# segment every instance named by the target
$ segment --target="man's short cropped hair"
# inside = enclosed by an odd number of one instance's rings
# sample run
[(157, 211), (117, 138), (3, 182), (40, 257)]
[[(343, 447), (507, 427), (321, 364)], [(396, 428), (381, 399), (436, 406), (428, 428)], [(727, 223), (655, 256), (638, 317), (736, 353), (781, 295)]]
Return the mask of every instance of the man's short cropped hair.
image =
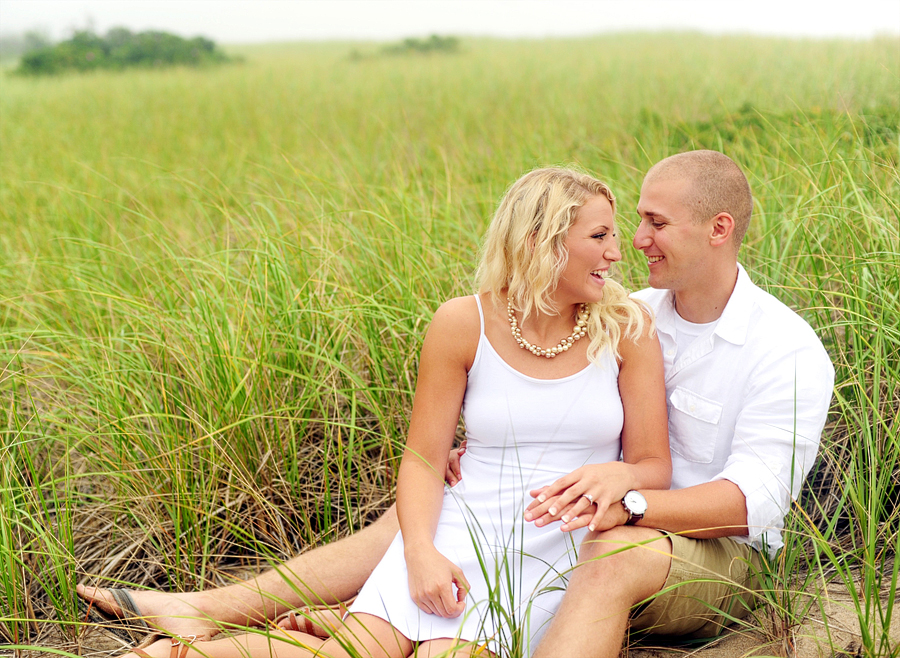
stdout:
[(753, 202), (749, 184), (743, 172), (734, 161), (720, 152), (709, 150), (696, 150), (674, 155), (664, 159), (650, 169), (645, 178), (647, 182), (666, 180), (685, 180), (690, 182), (682, 201), (692, 209), (694, 223), (702, 223), (708, 221), (723, 211), (732, 216), (735, 224), (733, 236), (735, 248), (739, 248), (749, 225)]

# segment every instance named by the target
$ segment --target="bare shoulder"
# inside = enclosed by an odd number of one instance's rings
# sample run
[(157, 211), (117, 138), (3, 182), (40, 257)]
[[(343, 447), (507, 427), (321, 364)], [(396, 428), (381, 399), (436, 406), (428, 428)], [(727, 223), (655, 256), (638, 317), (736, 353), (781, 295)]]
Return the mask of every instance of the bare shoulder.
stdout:
[(661, 356), (661, 350), (655, 327), (653, 314), (651, 310), (642, 305), (642, 309), (644, 322), (640, 334), (633, 336), (627, 335), (627, 325), (621, 325), (622, 335), (619, 345), (619, 350), (623, 364), (632, 361)]
[(480, 335), (481, 321), (476, 301), (474, 296), (465, 296), (451, 299), (443, 303), (437, 310), (433, 318), (426, 337), (426, 342), (448, 352), (448, 356), (452, 356), (461, 359), (466, 365), (468, 369), (474, 359)]
[(432, 327), (436, 327), (468, 333), (474, 330), (477, 335), (480, 331), (480, 318), (475, 298), (474, 296), (466, 296), (451, 299), (443, 303), (436, 311), (432, 321)]

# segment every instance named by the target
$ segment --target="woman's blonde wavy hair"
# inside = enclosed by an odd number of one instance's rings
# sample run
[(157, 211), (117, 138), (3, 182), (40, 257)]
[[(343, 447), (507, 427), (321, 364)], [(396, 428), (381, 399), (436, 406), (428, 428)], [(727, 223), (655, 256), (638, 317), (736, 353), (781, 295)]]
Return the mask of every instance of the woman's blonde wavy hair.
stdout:
[[(525, 319), (536, 311), (551, 314), (557, 312), (550, 298), (566, 266), (568, 255), (564, 245), (568, 231), (575, 221), (578, 209), (594, 197), (602, 196), (609, 200), (615, 216), (615, 198), (607, 185), (587, 174), (572, 169), (542, 168), (526, 173), (509, 188), (493, 218), (487, 232), (476, 276), (480, 293), (490, 293), (494, 306), (501, 307), (506, 296)], [(630, 298), (622, 285), (607, 278), (601, 302), (589, 304), (591, 312), (588, 328), (588, 359), (597, 364), (604, 349), (609, 349), (619, 358), (618, 344), (622, 336), (635, 339), (643, 333), (645, 321), (653, 322), (652, 314), (643, 303)]]

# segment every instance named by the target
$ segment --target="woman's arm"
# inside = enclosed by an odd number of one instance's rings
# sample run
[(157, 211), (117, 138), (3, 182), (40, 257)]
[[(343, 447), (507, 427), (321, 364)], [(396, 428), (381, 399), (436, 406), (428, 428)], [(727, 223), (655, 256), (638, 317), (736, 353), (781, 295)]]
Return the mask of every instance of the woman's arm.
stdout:
[(442, 505), (444, 481), (448, 456), (454, 440), (467, 381), (467, 373), (477, 349), (480, 323), (474, 299), (470, 297), (451, 300), (438, 309), (426, 335), (420, 358), (417, 384), (406, 448), (400, 465), (397, 493), (397, 507), (409, 576), (410, 595), (423, 611), (446, 617), (458, 616), (464, 609), (463, 601), (468, 585), (460, 569), (437, 551), (433, 542)]
[[(662, 355), (658, 339), (645, 330), (644, 334), (634, 340), (622, 339), (619, 348), (622, 360), (618, 380), (619, 389), (624, 411), (622, 438), (623, 461), (581, 467), (546, 488), (531, 492), (537, 499), (527, 508), (525, 518), (540, 526), (558, 520), (563, 520), (562, 530), (568, 531), (589, 525), (593, 531), (611, 528), (608, 511), (613, 506), (621, 507), (621, 498), (631, 489), (668, 489), (671, 481), (671, 457), (668, 440), (668, 428)], [(593, 498), (594, 508), (586, 497), (585, 493)]]

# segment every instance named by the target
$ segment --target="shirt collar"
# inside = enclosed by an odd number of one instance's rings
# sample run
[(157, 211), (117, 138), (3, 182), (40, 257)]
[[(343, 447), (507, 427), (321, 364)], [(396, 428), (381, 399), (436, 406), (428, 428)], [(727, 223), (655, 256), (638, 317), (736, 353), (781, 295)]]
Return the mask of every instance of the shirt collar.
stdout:
[[(749, 324), (753, 309), (752, 292), (754, 286), (742, 265), (737, 263), (738, 275), (734, 289), (712, 333), (733, 344), (740, 345), (745, 343)], [(675, 338), (675, 300), (673, 291), (667, 290), (665, 294), (665, 302), (657, 307), (656, 311), (658, 330)]]
[(671, 289), (664, 291), (664, 302), (658, 305), (655, 310), (657, 327), (659, 331), (668, 335), (674, 339), (675, 335), (675, 312), (674, 293)]
[(742, 265), (738, 264), (738, 275), (734, 289), (713, 332), (723, 339), (733, 344), (740, 345), (745, 343), (754, 305), (752, 299), (752, 290), (754, 286)]

